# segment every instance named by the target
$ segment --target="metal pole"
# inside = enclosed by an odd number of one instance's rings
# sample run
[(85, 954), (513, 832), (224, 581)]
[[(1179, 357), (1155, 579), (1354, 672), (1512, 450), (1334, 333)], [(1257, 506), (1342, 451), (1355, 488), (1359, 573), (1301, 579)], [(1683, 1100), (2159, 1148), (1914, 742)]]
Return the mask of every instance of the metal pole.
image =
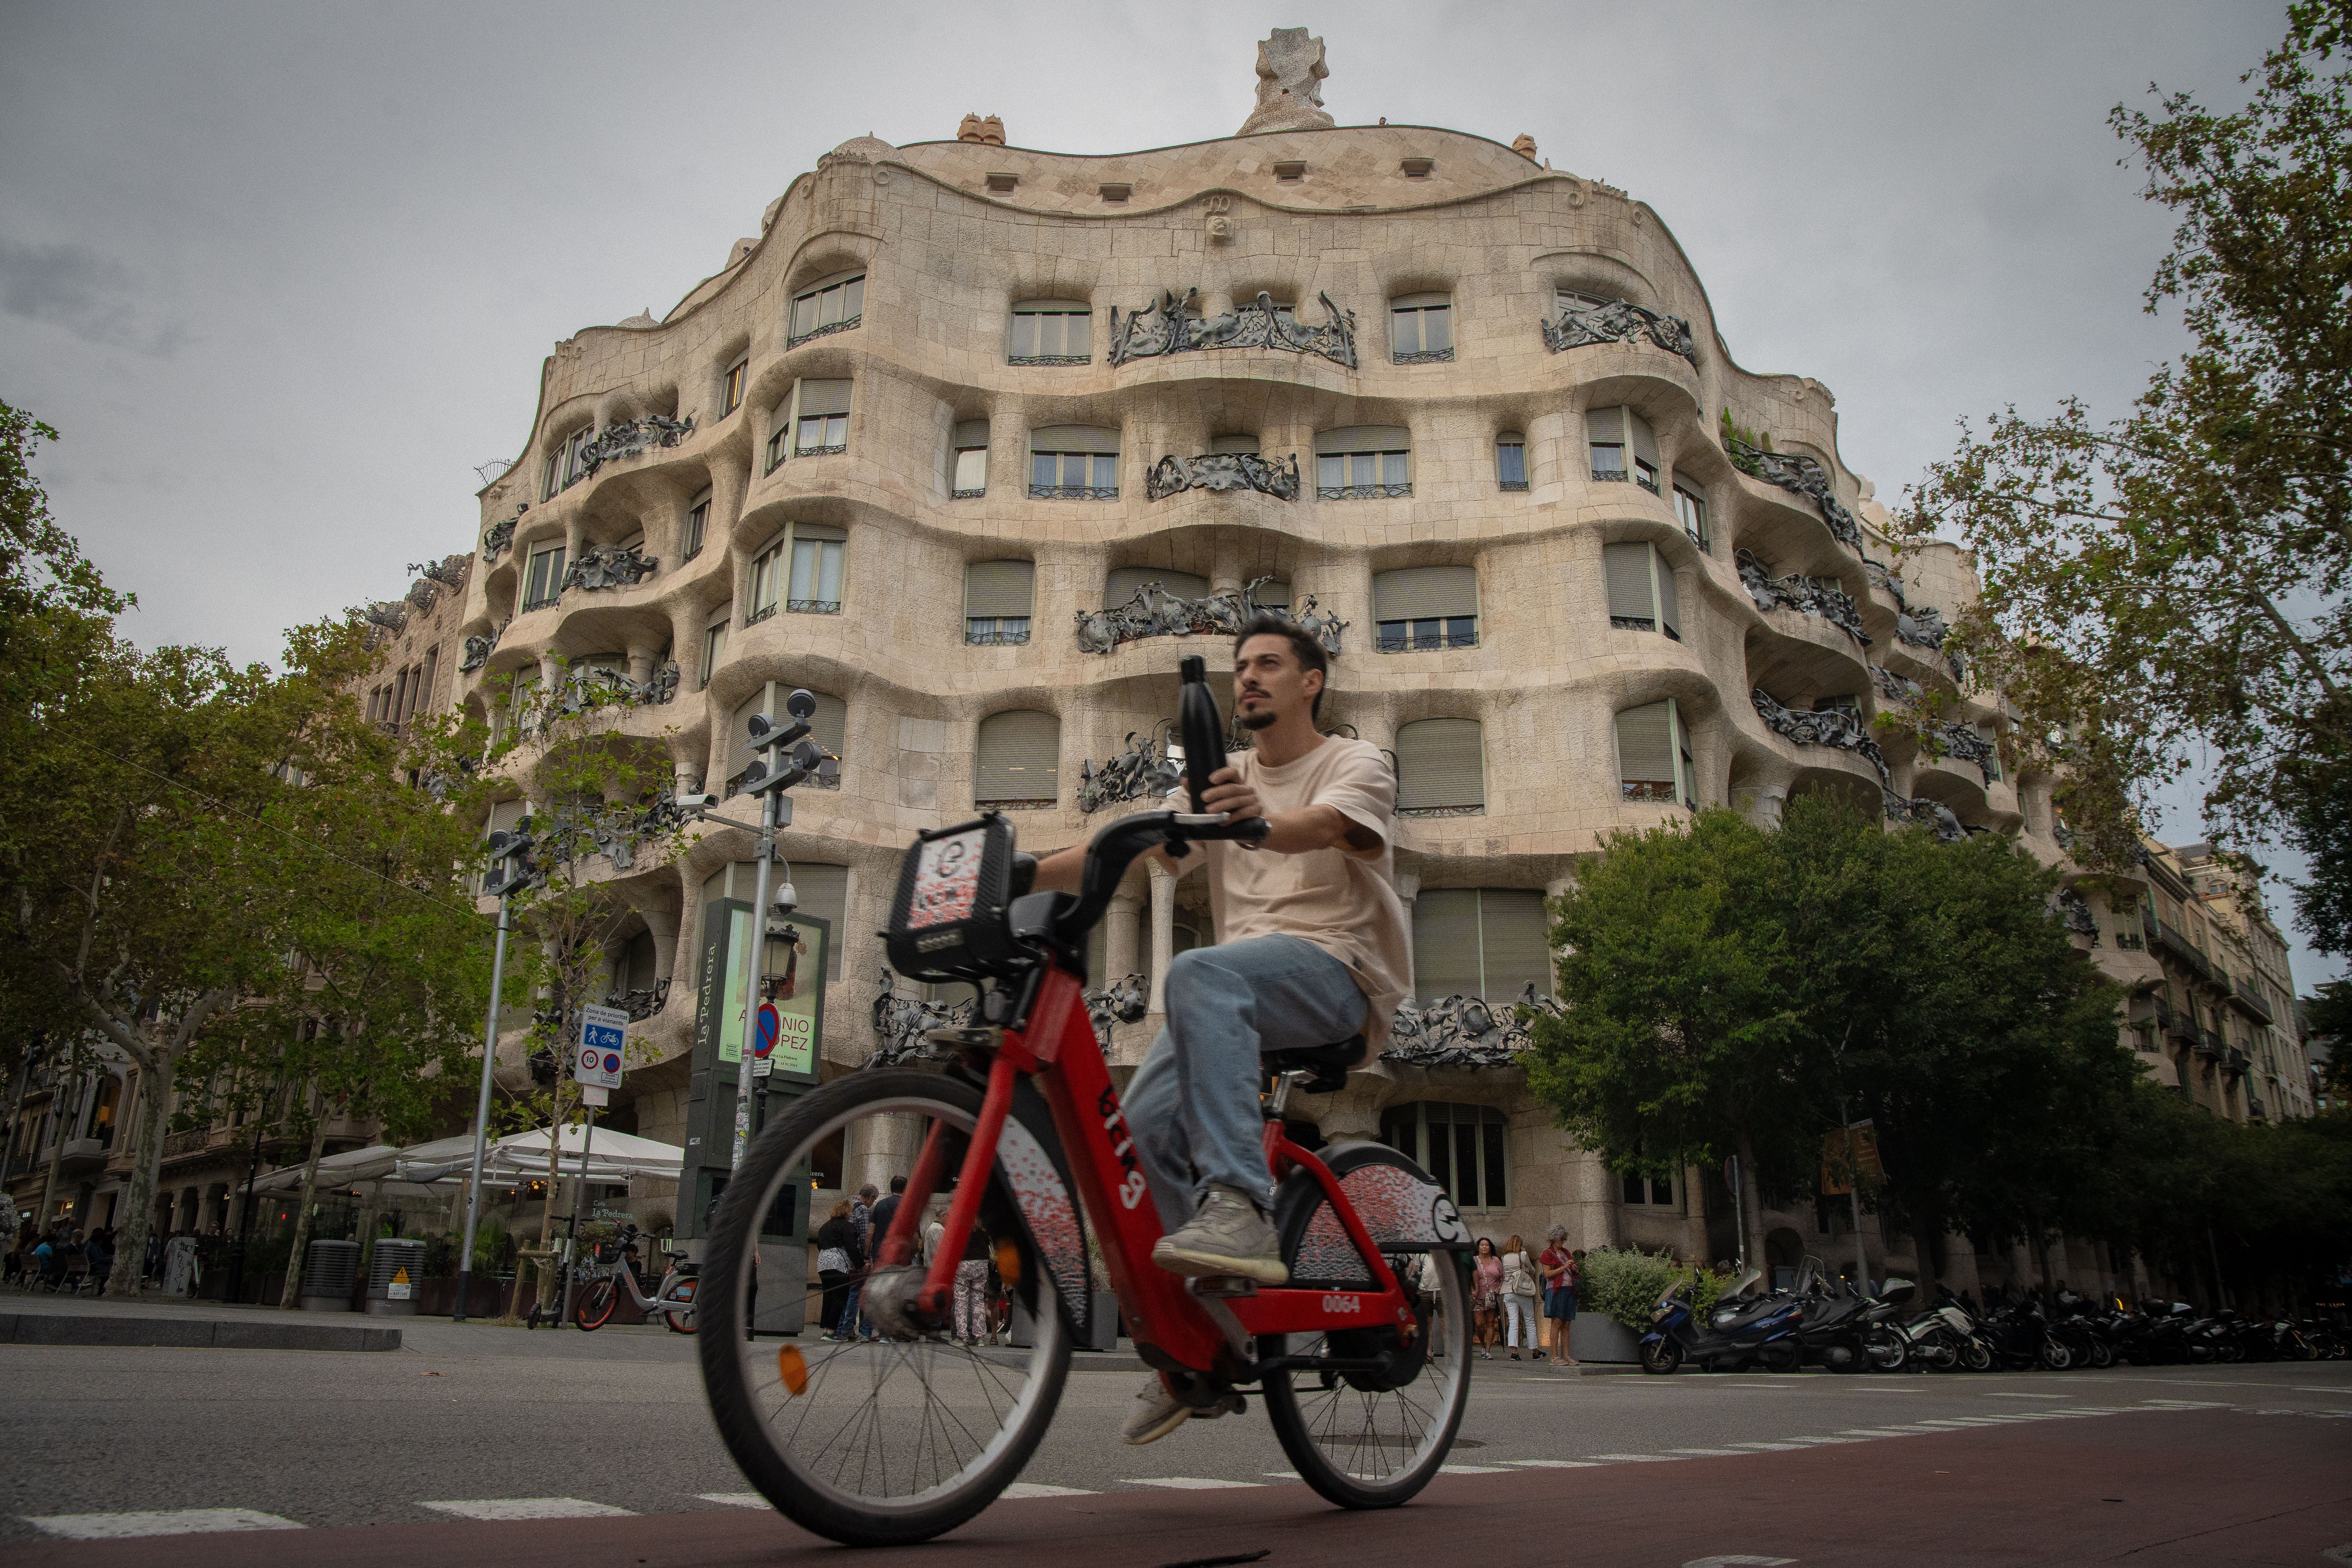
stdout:
[(237, 1235), (231, 1258), (230, 1275), (226, 1294), (229, 1302), (235, 1305), (241, 1298), (241, 1283), (249, 1241), (255, 1184), (267, 1117), (257, 1111), (255, 1118), (255, 1132), (247, 1183), (240, 1205)]
[[(756, 1040), (756, 1021), (764, 967), (768, 893), (777, 816), (777, 791), (772, 790), (763, 793), (750, 955), (748, 959), (742, 1050), (737, 1067), (736, 1096), (739, 1105), (752, 1068), (752, 1054)], [(731, 1149), (730, 1172), (740, 1161), (742, 1152), (740, 1139)], [(771, 752), (771, 765), (788, 766), (783, 758)]]
[(593, 1140), (594, 1104), (583, 1106), (585, 1113), (583, 1151), (571, 1215), (567, 1245), (567, 1266), (559, 1317), (555, 1325), (558, 1329), (571, 1320), (573, 1285), (577, 1275), (577, 1236), (581, 1208), (584, 1201), (584, 1190)]
[(1736, 1243), (1736, 1267), (1744, 1272), (1749, 1265), (1745, 1251), (1746, 1235), (1743, 1194), (1738, 1157), (1735, 1154), (1728, 1157), (1730, 1182), (1735, 1206)]
[(495, 947), (491, 994), (488, 1004), (484, 1050), (474, 1131), (462, 1247), (457, 1281), (457, 1296), (453, 1322), (466, 1322), (470, 1282), (470, 1266), (475, 1246), (502, 989), (504, 958), (509, 928), (510, 894), (501, 894)]

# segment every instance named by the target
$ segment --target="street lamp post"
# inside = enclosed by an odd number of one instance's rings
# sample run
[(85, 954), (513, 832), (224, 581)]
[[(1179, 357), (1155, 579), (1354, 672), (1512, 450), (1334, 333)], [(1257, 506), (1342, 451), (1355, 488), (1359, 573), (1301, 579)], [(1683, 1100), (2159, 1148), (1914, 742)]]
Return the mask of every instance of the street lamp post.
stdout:
[(527, 816), (514, 829), (493, 832), (488, 844), (494, 866), (485, 883), (485, 890), (499, 894), (499, 914), (495, 943), (491, 991), (487, 1012), (484, 1050), (474, 1128), (462, 1247), (457, 1279), (454, 1322), (463, 1323), (467, 1318), (472, 1261), (480, 1206), (481, 1186), (503, 982), (503, 968), (511, 921), (511, 896), (536, 880), (540, 873), (530, 856), (533, 846)]

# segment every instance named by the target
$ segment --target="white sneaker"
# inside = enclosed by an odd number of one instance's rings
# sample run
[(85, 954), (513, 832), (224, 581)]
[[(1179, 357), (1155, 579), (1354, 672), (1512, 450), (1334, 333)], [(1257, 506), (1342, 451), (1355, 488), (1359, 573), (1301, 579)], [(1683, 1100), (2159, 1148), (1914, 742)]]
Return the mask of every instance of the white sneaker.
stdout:
[(1212, 1187), (1192, 1219), (1177, 1230), (1163, 1236), (1153, 1247), (1152, 1261), (1165, 1270), (1185, 1276), (1239, 1276), (1270, 1287), (1285, 1285), (1289, 1276), (1280, 1258), (1278, 1238), (1247, 1194), (1221, 1185)]
[(1140, 1446), (1151, 1443), (1175, 1430), (1190, 1418), (1192, 1411), (1170, 1391), (1157, 1372), (1149, 1373), (1145, 1384), (1138, 1390), (1122, 1430), (1124, 1439), (1129, 1445)]

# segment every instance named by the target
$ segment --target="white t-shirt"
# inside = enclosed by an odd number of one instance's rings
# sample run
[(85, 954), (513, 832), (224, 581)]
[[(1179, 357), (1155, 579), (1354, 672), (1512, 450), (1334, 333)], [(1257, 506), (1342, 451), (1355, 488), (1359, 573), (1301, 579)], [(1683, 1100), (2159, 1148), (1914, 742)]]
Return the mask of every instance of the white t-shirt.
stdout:
[(1381, 750), (1365, 742), (1328, 735), (1307, 754), (1279, 767), (1265, 767), (1255, 751), (1229, 755), (1226, 760), (1257, 793), (1266, 815), (1326, 804), (1379, 839), (1375, 849), (1360, 852), (1340, 845), (1299, 855), (1278, 854), (1223, 840), (1204, 843), (1216, 939), (1221, 944), (1274, 933), (1300, 937), (1345, 963), (1369, 1004), (1362, 1031), (1373, 1055), (1385, 1047), (1394, 1009), (1412, 993), (1412, 952), (1402, 906), (1392, 886), (1395, 779)]

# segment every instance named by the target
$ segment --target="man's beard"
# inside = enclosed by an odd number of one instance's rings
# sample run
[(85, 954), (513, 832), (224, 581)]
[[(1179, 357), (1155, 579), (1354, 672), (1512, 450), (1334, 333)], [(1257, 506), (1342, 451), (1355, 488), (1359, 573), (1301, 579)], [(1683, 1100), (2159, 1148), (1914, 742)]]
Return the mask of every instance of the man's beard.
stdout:
[(1267, 708), (1257, 711), (1242, 714), (1237, 719), (1238, 727), (1247, 731), (1255, 731), (1270, 727), (1277, 721), (1278, 716)]

